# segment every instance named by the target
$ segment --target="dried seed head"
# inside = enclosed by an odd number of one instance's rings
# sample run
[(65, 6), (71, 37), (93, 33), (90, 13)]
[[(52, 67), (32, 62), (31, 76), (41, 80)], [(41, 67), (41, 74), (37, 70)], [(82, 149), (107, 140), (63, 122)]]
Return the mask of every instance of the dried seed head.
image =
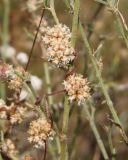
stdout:
[(63, 83), (68, 96), (68, 98), (70, 102), (75, 101), (79, 102), (77, 103), (79, 104), (83, 102), (88, 98), (89, 98), (90, 94), (89, 91), (90, 93), (89, 82), (88, 83), (87, 79), (83, 78), (83, 76), (79, 74), (75, 74), (75, 73), (67, 77), (67, 79), (63, 82), (65, 83)]
[(74, 52), (74, 48), (71, 47), (71, 33), (69, 28), (65, 25), (59, 24), (60, 25), (56, 25), (53, 27), (48, 27), (44, 29), (42, 29), (42, 41), (45, 46), (46, 50), (46, 56), (48, 60), (59, 67), (65, 68), (69, 68), (68, 67), (75, 58)]
[(11, 139), (6, 139), (1, 145), (0, 147), (2, 152), (6, 153), (9, 157), (11, 156), (15, 156), (18, 152), (16, 149), (16, 148), (14, 144)]
[(30, 143), (33, 143), (36, 148), (39, 148), (44, 146), (46, 141), (52, 138), (54, 134), (54, 132), (52, 128), (51, 129), (51, 125), (46, 119), (42, 118), (37, 119), (39, 120), (35, 120), (31, 122), (29, 128), (28, 132), (29, 136), (28, 139)]

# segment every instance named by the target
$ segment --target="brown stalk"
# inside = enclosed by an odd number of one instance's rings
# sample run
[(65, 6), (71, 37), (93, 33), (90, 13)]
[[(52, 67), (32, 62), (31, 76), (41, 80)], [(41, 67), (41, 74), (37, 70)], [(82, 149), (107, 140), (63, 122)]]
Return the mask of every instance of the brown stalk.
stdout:
[(45, 8), (43, 8), (43, 9), (40, 21), (37, 29), (35, 37), (33, 42), (32, 47), (29, 54), (29, 59), (25, 68), (25, 70), (26, 72), (29, 66), (30, 62), (33, 52), (34, 48), (37, 38), (41, 24), (45, 11)]

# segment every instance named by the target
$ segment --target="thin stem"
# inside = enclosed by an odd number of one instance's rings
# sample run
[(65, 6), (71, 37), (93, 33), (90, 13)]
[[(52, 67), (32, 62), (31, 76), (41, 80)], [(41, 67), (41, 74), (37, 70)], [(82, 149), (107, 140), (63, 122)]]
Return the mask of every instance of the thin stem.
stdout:
[(54, 0), (50, 0), (50, 10), (55, 21), (57, 25), (58, 23), (59, 25), (59, 21), (57, 16), (55, 10)]
[(79, 7), (80, 3), (79, 5), (79, 0), (75, 0), (74, 5), (74, 13), (73, 17), (72, 30), (72, 36), (71, 43), (73, 47), (75, 47), (77, 36), (78, 26), (79, 12)]
[[(4, 49), (4, 52), (6, 52), (6, 50), (9, 40), (9, 29), (8, 31), (9, 25), (9, 21), (10, 7), (10, 0), (4, 0), (4, 12), (3, 27), (2, 25), (3, 28), (2, 41)], [(0, 97), (5, 100), (6, 98), (6, 87), (4, 83), (0, 82)], [(5, 56), (3, 55), (6, 53), (2, 53), (1, 55), (3, 60), (5, 60)]]
[(4, 9), (5, 7), (4, 14), (3, 27), (3, 36), (2, 34), (3, 44), (6, 46), (8, 44), (9, 40), (9, 29), (8, 31), (9, 25), (9, 21), (10, 7), (10, 0), (4, 0)]
[(112, 139), (112, 126), (110, 126), (108, 130), (108, 141), (111, 153), (112, 160), (116, 160), (116, 153), (117, 155), (116, 150), (113, 144)]
[[(79, 23), (79, 28), (84, 42), (86, 49), (87, 47), (88, 52), (87, 52), (90, 59), (92, 63), (94, 69), (96, 73), (96, 76), (98, 80), (102, 91), (104, 95), (109, 109), (116, 124), (117, 123), (122, 129), (122, 126), (116, 111), (113, 105), (113, 104), (112, 100), (111, 100), (106, 88), (105, 84), (104, 83), (102, 78), (101, 73), (98, 68), (97, 62), (93, 54), (93, 52), (89, 43), (87, 39), (87, 37), (85, 33), (81, 23)], [(125, 137), (123, 137), (124, 140), (127, 144), (128, 142), (128, 140), (125, 138), (127, 137), (125, 133)]]
[[(127, 30), (125, 29), (125, 25), (122, 21), (121, 17), (122, 15), (118, 13), (121, 13), (119, 11), (115, 13), (114, 11), (115, 18), (116, 16), (116, 21), (121, 35), (125, 43), (127, 48), (128, 48), (128, 40), (126, 34)], [(121, 15), (121, 16), (120, 16), (120, 15)]]
[[(44, 68), (45, 76), (45, 80), (47, 87), (47, 93), (50, 94), (52, 93), (51, 87), (51, 83), (49, 70), (48, 65), (45, 61), (44, 64)], [(52, 96), (48, 96), (49, 105), (51, 105), (49, 106), (53, 105), (53, 97)]]
[(60, 160), (68, 160), (68, 154), (67, 139), (68, 126), (69, 116), (70, 108), (69, 104), (68, 99), (69, 98), (65, 97), (64, 109), (63, 122), (62, 133), (61, 142), (62, 140), (61, 145), (61, 155)]
[[(108, 6), (110, 10), (111, 12), (112, 10), (112, 12), (115, 17), (118, 27), (118, 28), (123, 39), (125, 43), (127, 48), (128, 48), (128, 37), (127, 36), (128, 28), (123, 16), (122, 15), (118, 8), (119, 2), (119, 0), (114, 4), (109, 0), (107, 0), (107, 1), (104, 5)], [(97, 1), (101, 2), (99, 0)]]
[(1, 153), (0, 155), (0, 160), (3, 160)]
[(89, 109), (86, 103), (83, 107), (83, 111), (84, 111), (90, 124), (90, 126), (93, 132), (99, 147), (103, 156), (105, 160), (108, 160), (109, 158), (106, 150), (102, 140), (100, 136), (99, 132), (96, 126), (94, 119), (94, 113), (90, 113)]
[[(67, 160), (69, 156), (68, 153), (67, 137), (68, 129), (69, 117), (70, 107), (68, 102), (68, 98), (66, 96), (65, 98), (64, 111), (63, 120), (62, 135), (61, 151), (61, 158), (59, 159), (63, 160)], [(78, 25), (79, 9), (79, 0), (75, 0), (74, 3), (74, 12), (73, 16), (72, 29), (72, 34), (71, 43), (73, 48), (75, 48), (76, 41), (77, 37), (76, 34), (77, 36)]]
[(45, 142), (44, 153), (44, 155), (43, 160), (46, 160), (47, 150), (47, 142)]
[(33, 42), (32, 47), (29, 54), (29, 59), (27, 64), (25, 68), (25, 70), (26, 72), (29, 66), (30, 61), (33, 53), (34, 48), (37, 38), (41, 24), (45, 11), (45, 9), (43, 9), (41, 17), (37, 30), (35, 37)]
[(93, 52), (87, 39), (86, 35), (82, 26), (80, 22), (79, 27), (83, 40), (84, 40), (84, 43), (88, 51), (88, 54), (91, 61), (95, 70), (97, 79), (99, 80), (100, 86), (105, 97), (109, 108), (115, 122), (119, 124), (120, 124), (120, 121), (115, 110), (112, 102), (109, 96), (106, 88), (103, 82), (101, 75), (101, 73), (98, 68), (97, 63), (94, 56), (93, 57)]

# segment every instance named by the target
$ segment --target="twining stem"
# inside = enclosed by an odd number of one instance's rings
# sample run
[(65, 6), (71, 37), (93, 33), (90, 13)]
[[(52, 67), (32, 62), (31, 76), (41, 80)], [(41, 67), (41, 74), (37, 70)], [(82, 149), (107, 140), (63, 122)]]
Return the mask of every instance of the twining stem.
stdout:
[[(105, 160), (109, 160), (109, 158), (106, 150), (102, 140), (100, 136), (99, 132), (96, 126), (94, 118), (94, 113), (91, 113), (90, 112), (88, 107), (90, 107), (85, 103), (84, 107), (83, 105), (83, 110), (85, 113), (90, 124), (90, 126), (94, 134), (99, 147), (103, 156)], [(91, 111), (93, 112), (95, 110)]]

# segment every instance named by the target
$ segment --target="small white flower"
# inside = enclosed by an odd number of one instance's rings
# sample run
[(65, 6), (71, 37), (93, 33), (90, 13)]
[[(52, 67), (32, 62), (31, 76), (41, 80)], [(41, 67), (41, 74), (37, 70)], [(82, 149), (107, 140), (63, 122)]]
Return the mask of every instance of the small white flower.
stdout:
[(31, 83), (33, 87), (36, 91), (40, 90), (42, 87), (43, 81), (38, 77), (33, 75), (30, 77)]
[(70, 29), (65, 25), (61, 24), (50, 27), (45, 27), (45, 28), (41, 30), (42, 34), (41, 38), (46, 50), (46, 57), (48, 60), (49, 61), (59, 67), (66, 68), (68, 68), (73, 61), (74, 61), (75, 57), (75, 53), (74, 49), (71, 45), (71, 34)]
[(50, 139), (51, 141), (51, 137), (53, 137), (55, 133), (52, 128), (51, 124), (45, 119), (44, 118), (40, 118), (31, 122), (28, 130), (28, 140), (31, 144), (32, 142), (35, 148), (42, 148), (44, 146), (45, 142), (46, 141)]
[(0, 49), (0, 54), (6, 58), (9, 59), (15, 56), (16, 52), (15, 48), (9, 45), (5, 46), (1, 46)]
[(77, 101), (79, 105), (83, 102), (90, 97), (90, 89), (88, 80), (85, 78), (83, 78), (83, 76), (79, 74), (78, 74), (75, 73), (71, 75), (67, 77), (65, 81), (63, 83), (65, 89), (67, 93), (69, 101), (71, 102), (73, 101)]
[(28, 55), (27, 54), (23, 52), (19, 52), (16, 57), (17, 60), (22, 64), (26, 64), (28, 61)]

